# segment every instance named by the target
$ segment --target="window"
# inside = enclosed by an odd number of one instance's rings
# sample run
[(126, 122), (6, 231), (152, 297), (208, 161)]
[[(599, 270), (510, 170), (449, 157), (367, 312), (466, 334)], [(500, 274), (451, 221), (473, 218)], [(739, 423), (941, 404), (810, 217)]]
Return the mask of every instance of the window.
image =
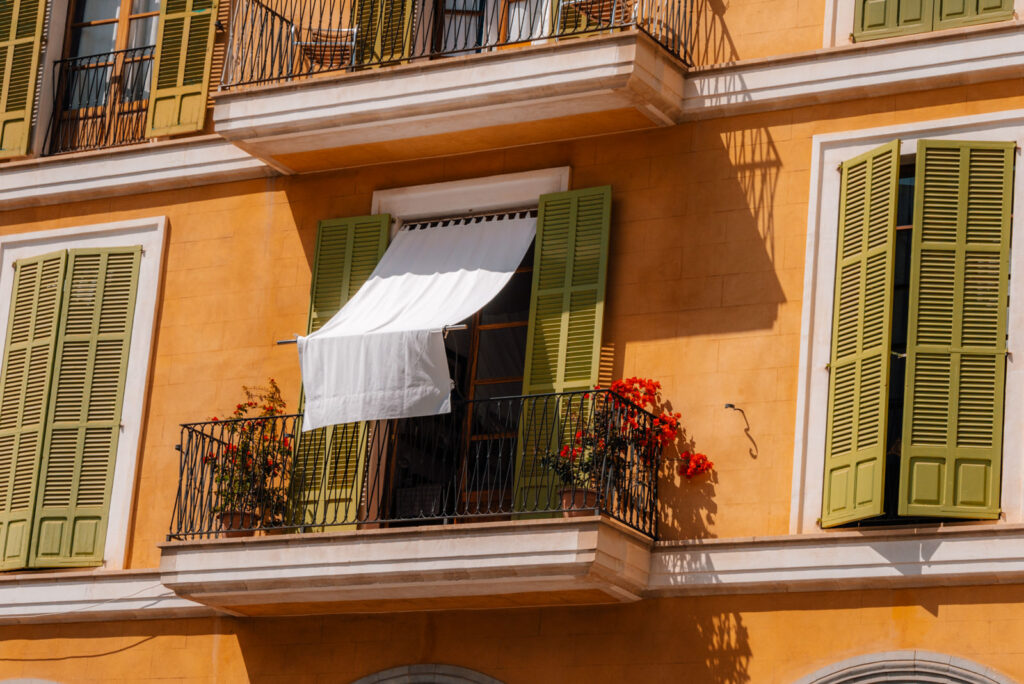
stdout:
[[(833, 314), (822, 526), (827, 527), (874, 518), (894, 510), (902, 517), (953, 518), (991, 518), (998, 517), (1006, 343), (1013, 143), (974, 143), (920, 140), (913, 168), (901, 171), (898, 140), (843, 163)], [(911, 187), (913, 196), (912, 224), (897, 226), (908, 218)]]
[(1013, 17), (1013, 0), (856, 0), (853, 38), (859, 41), (925, 32), (936, 30), (1009, 19)]
[[(532, 474), (541, 471), (517, 450), (519, 403), (503, 397), (590, 390), (597, 381), (611, 207), (609, 186), (543, 195), (540, 199), (537, 239), (504, 289), (468, 321), (467, 331), (451, 331), (446, 340), (454, 387), (452, 413), (368, 424), (338, 425), (309, 432), (299, 440), (296, 476), (308, 519), (333, 520), (332, 529), (395, 521), (437, 521), (462, 515), (510, 514), (528, 500), (536, 510), (542, 497), (558, 494), (542, 474), (518, 477), (519, 467)], [(378, 215), (323, 221), (319, 225), (311, 288), (310, 331), (317, 329), (333, 316), (369, 277), (386, 248), (392, 217)]]
[(118, 441), (123, 428), (121, 412), (128, 366), (142, 247), (119, 247), (64, 250), (16, 261), (0, 383), (0, 569), (98, 565), (103, 559)]

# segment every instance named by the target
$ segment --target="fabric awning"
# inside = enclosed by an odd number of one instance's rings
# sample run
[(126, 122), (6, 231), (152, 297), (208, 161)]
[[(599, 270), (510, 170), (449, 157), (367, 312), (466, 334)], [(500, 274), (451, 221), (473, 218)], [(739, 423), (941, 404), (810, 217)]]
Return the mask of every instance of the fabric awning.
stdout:
[(367, 282), (319, 331), (297, 340), (305, 397), (304, 430), (352, 422), (449, 413), (451, 384), (442, 328), (465, 320), (493, 299), (510, 279), (529, 248), (536, 231), (536, 218), (523, 213), (449, 220), (404, 226), (398, 233)]

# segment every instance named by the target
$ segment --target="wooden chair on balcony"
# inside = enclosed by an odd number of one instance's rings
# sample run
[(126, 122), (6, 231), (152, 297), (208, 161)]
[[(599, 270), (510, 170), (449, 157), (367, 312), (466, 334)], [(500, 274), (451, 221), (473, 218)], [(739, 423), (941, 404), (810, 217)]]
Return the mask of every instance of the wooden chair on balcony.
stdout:
[(357, 27), (336, 29), (326, 28), (307, 29), (304, 33), (302, 41), (296, 41), (295, 45), (300, 49), (304, 57), (310, 64), (315, 65), (317, 71), (326, 71), (344, 69), (355, 65), (355, 50)]

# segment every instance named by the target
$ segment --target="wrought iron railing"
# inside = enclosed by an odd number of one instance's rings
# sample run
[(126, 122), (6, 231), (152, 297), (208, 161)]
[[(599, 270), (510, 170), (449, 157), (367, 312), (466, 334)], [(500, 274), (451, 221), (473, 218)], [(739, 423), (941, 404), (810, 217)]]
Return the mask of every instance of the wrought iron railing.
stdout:
[(686, 63), (690, 65), (693, 0), (234, 0), (228, 44), (222, 78), (222, 88), (286, 80), (321, 74), (437, 57), (488, 51), (512, 45), (524, 45), (592, 33), (631, 28), (642, 30)]
[(617, 395), (601, 390), (457, 402), (450, 414), (347, 425), (300, 433), (302, 415), (192, 423), (181, 426), (180, 478), (168, 539), (180, 539), (488, 521), (601, 513), (647, 535), (655, 537), (659, 448), (654, 437), (654, 416)]
[(54, 154), (103, 148), (142, 142), (145, 138), (154, 45), (61, 60), (54, 62), (55, 100), (47, 137), (46, 154)]

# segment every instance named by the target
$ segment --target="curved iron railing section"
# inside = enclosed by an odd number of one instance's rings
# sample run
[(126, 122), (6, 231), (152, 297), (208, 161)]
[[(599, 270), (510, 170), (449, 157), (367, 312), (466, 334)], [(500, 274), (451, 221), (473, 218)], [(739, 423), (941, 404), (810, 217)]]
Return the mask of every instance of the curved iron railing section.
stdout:
[(296, 79), (323, 73), (347, 71), (424, 59), (497, 50), (509, 46), (535, 44), (587, 34), (634, 28), (644, 31), (684, 63), (691, 64), (692, 10), (694, 0), (233, 0), (230, 31), (221, 83), (223, 88)]
[(181, 431), (179, 484), (168, 539), (190, 539), (260, 533), (317, 531), (559, 516), (570, 512), (601, 513), (653, 538), (656, 531), (657, 474), (659, 451), (651, 439), (654, 415), (605, 390), (489, 399), (457, 403), (450, 414), (358, 424), (300, 432), (302, 415), (185, 424)]
[(82, 151), (144, 142), (151, 83), (152, 61), (156, 46), (145, 46), (105, 53), (59, 60), (54, 63), (54, 104), (45, 147), (46, 154)]

